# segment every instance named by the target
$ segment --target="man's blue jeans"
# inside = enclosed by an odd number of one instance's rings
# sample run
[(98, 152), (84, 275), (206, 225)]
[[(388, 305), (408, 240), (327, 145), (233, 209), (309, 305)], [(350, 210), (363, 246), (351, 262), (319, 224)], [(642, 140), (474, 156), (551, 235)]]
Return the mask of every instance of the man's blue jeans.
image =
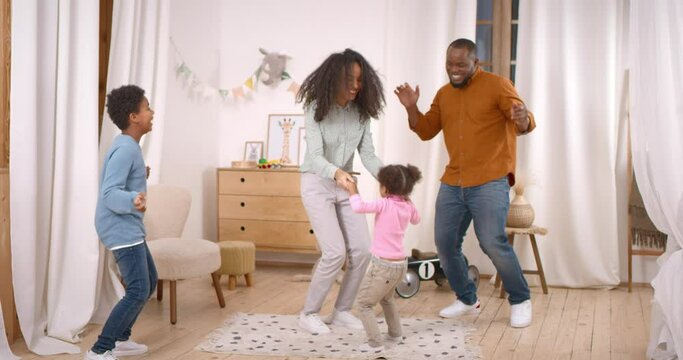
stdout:
[(467, 265), (462, 250), (462, 244), (467, 230), (472, 220), (479, 244), (484, 253), (488, 255), (501, 277), (504, 286), (509, 295), (510, 305), (518, 304), (530, 298), (530, 292), (517, 257), (507, 240), (505, 229), (506, 220), (509, 207), (509, 187), (507, 176), (478, 186), (468, 187), (451, 186), (442, 183), (436, 201), (435, 224), (435, 241), (441, 265), (453, 290), (461, 302), (470, 305), (474, 304), (477, 299), (475, 283), (468, 278)]
[(141, 244), (112, 251), (116, 260), (125, 288), (125, 295), (116, 305), (109, 316), (96, 343), (92, 347), (93, 352), (100, 354), (113, 349), (116, 341), (125, 341), (129, 339), (132, 327), (147, 301), (154, 292), (157, 281), (157, 271), (146, 242)]

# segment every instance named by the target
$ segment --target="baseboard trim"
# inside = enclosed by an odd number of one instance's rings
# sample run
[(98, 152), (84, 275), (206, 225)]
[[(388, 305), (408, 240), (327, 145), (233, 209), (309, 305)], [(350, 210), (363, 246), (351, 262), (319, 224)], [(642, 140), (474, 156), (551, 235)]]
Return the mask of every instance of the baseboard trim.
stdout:
[(300, 268), (309, 268), (309, 269), (313, 267), (314, 263), (296, 262), (291, 261), (273, 260), (256, 260), (256, 265), (267, 266), (283, 267)]

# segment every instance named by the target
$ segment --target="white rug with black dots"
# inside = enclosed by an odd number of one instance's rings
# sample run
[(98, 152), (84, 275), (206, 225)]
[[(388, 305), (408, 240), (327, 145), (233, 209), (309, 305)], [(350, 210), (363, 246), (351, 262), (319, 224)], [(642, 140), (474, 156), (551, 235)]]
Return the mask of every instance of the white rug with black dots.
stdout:
[[(401, 344), (385, 343), (385, 351), (374, 354), (359, 351), (359, 346), (367, 340), (364, 330), (351, 330), (340, 327), (331, 326), (332, 333), (321, 335), (313, 335), (299, 328), (297, 324), (298, 315), (245, 314), (237, 313), (220, 328), (213, 331), (196, 349), (209, 352), (253, 355), (294, 356), (339, 359), (381, 359), (396, 360), (435, 359), (482, 359), (478, 345), (470, 343), (468, 334), (473, 331), (473, 327), (448, 319), (433, 319), (405, 318), (401, 319), (405, 341)], [(377, 318), (381, 330), (386, 332), (386, 326), (383, 318)]]

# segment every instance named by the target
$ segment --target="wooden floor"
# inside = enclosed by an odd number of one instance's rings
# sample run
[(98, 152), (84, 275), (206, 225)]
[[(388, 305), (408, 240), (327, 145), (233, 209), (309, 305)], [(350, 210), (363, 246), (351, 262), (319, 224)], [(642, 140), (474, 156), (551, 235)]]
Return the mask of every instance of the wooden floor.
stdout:
[[(479, 315), (466, 318), (476, 329), (476, 338), (486, 359), (644, 359), (649, 331), (651, 287), (635, 287), (631, 294), (623, 287), (611, 290), (549, 288), (549, 295), (543, 295), (539, 287), (532, 287), (533, 325), (524, 329), (513, 329), (508, 326), (510, 306), (507, 302), (497, 297), (498, 292), (486, 281), (482, 280), (479, 293), (483, 308)], [(146, 306), (133, 330), (133, 340), (149, 345), (150, 350), (147, 354), (123, 359), (193, 359), (238, 360), (294, 359), (303, 360), (307, 358), (291, 357), (221, 355), (195, 351), (194, 347), (211, 331), (221, 325), (224, 320), (236, 312), (295, 314), (300, 312), (309, 283), (292, 281), (293, 275), (307, 273), (311, 268), (259, 266), (254, 276), (254, 287), (247, 289), (242, 281), (234, 291), (227, 291), (227, 276), (221, 280), (226, 298), (226, 308), (220, 309), (209, 277), (180, 282), (178, 286), (178, 321), (176, 325), (169, 324), (168, 293), (164, 295), (164, 301), (160, 303), (153, 299)], [(430, 281), (423, 282), (417, 295), (410, 299), (398, 299), (401, 315), (427, 318), (436, 317), (439, 309), (451, 303), (455, 299), (450, 291)], [(42, 357), (29, 352), (21, 339), (11, 346), (14, 353), (25, 359), (82, 359), (83, 354)], [(92, 325), (87, 328), (80, 346), (82, 350), (87, 350), (95, 341), (101, 326)], [(321, 313), (327, 314), (331, 309), (337, 290), (336, 284)]]

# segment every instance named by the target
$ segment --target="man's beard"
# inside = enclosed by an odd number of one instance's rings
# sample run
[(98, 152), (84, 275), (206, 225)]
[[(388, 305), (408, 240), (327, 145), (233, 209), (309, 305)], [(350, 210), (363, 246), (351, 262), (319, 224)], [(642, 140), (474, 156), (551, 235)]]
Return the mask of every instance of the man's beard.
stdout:
[(451, 80), (450, 79), (450, 84), (455, 88), (461, 89), (465, 87), (469, 82), (473, 74), (474, 73), (472, 73), (465, 77), (465, 78), (462, 82), (458, 83), (456, 83)]

